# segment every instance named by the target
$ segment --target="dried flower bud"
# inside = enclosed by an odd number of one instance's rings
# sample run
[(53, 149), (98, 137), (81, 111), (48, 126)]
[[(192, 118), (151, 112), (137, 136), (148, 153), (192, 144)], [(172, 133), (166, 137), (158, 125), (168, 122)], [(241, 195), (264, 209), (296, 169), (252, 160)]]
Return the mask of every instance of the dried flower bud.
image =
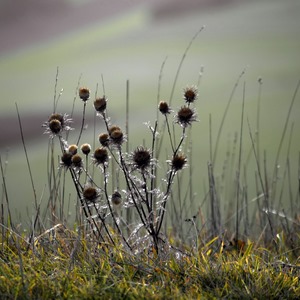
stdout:
[(123, 136), (123, 132), (120, 130), (115, 130), (115, 132), (114, 130), (110, 136), (111, 140), (113, 143), (113, 144), (117, 145), (121, 145), (123, 142), (124, 141)]
[(78, 168), (82, 167), (82, 159), (80, 155), (76, 154), (72, 156), (71, 160), (74, 167)]
[(110, 140), (114, 145), (120, 146), (124, 141), (124, 136), (122, 130), (121, 131), (120, 127), (113, 125), (115, 126), (110, 127), (108, 131), (109, 132)]
[(171, 111), (167, 102), (163, 101), (160, 101), (159, 106), (160, 107), (158, 107), (161, 113), (165, 115), (170, 113)]
[(81, 145), (81, 150), (84, 155), (88, 155), (89, 154), (91, 150), (91, 146), (88, 144), (86, 143)]
[(112, 194), (111, 199), (112, 203), (116, 206), (118, 206), (122, 203), (122, 199), (121, 194), (117, 191), (116, 191)]
[(176, 154), (173, 158), (171, 162), (171, 166), (174, 171), (176, 172), (182, 169), (186, 164), (187, 160), (185, 155), (183, 154)]
[(68, 125), (71, 121), (71, 119), (68, 119), (67, 113), (63, 115), (58, 113), (54, 113), (50, 115), (47, 122), (44, 122), (42, 126), (45, 127), (46, 127), (45, 133), (49, 133), (53, 136), (52, 137), (56, 135), (61, 133), (64, 130), (71, 130), (71, 129)]
[(95, 203), (97, 199), (99, 196), (99, 192), (96, 188), (92, 187), (88, 187), (83, 190), (83, 197), (86, 202), (91, 202)]
[(67, 152), (64, 152), (61, 158), (61, 166), (63, 166), (67, 168), (71, 166), (72, 162), (72, 154)]
[(106, 148), (102, 147), (98, 148), (94, 151), (93, 159), (94, 161), (95, 165), (104, 164), (108, 162), (108, 152)]
[(99, 97), (95, 99), (94, 103), (94, 107), (97, 112), (101, 113), (105, 111), (106, 109), (107, 104), (107, 100), (104, 95), (102, 98)]
[(114, 132), (116, 130), (120, 130), (122, 129), (118, 126), (116, 125), (112, 125), (114, 126), (111, 126), (108, 130), (109, 135), (113, 134), (111, 133)]
[(68, 148), (68, 152), (72, 154), (73, 155), (77, 154), (78, 146), (74, 144), (72, 146), (71, 144)]
[(187, 106), (184, 106), (180, 108), (175, 117), (176, 123), (179, 123), (182, 127), (186, 127), (192, 124), (190, 123), (197, 120), (196, 115), (194, 110)]
[(50, 116), (48, 120), (49, 124), (52, 120), (58, 120), (61, 124), (63, 127), (64, 123), (64, 116), (62, 114), (58, 113), (54, 113), (51, 115)]
[(150, 166), (151, 158), (151, 156), (149, 150), (141, 146), (142, 147), (137, 147), (134, 151), (132, 155), (132, 158), (134, 166), (138, 169), (143, 170)]
[(84, 102), (88, 100), (90, 96), (90, 91), (89, 89), (85, 87), (81, 87), (80, 89), (79, 87), (79, 94), (80, 100), (81, 98)]
[(99, 135), (99, 141), (103, 147), (104, 145), (106, 148), (109, 144), (109, 135), (107, 133), (103, 133)]
[(54, 119), (49, 122), (49, 127), (50, 131), (54, 134), (57, 134), (61, 132), (62, 130), (62, 125), (60, 121), (56, 119)]
[(198, 90), (196, 86), (192, 86), (190, 87), (186, 87), (183, 91), (183, 99), (188, 103), (193, 103), (198, 97)]

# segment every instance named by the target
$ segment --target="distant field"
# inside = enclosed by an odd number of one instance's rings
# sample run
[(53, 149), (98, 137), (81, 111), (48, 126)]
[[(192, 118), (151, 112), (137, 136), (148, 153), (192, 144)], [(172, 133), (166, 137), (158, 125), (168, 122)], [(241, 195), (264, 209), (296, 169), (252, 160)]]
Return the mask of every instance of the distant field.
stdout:
[[(108, 21), (94, 24), (60, 38), (11, 53), (0, 57), (1, 116), (10, 116), (16, 118), (14, 102), (17, 102), (22, 116), (35, 112), (46, 119), (52, 108), (56, 68), (59, 67), (58, 90), (64, 89), (59, 106), (61, 112), (70, 112), (79, 75), (82, 74), (81, 85), (89, 86), (94, 94), (97, 83), (102, 94), (101, 73), (104, 77), (106, 93), (109, 99), (109, 110), (114, 118), (113, 123), (118, 123), (119, 117), (124, 123), (125, 93), (126, 79), (130, 80), (131, 119), (131, 143), (140, 145), (147, 131), (146, 127), (141, 125), (143, 121), (154, 121), (156, 113), (156, 104), (158, 77), (162, 62), (167, 57), (161, 84), (161, 98), (168, 100), (176, 71), (184, 50), (191, 38), (203, 24), (207, 25), (205, 29), (194, 42), (184, 62), (178, 81), (172, 105), (174, 109), (181, 106), (181, 90), (188, 84), (196, 84), (201, 66), (205, 67), (199, 90), (198, 115), (201, 121), (193, 125), (193, 151), (197, 165), (195, 174), (198, 198), (203, 199), (202, 182), (206, 181), (207, 165), (209, 158), (209, 114), (212, 116), (213, 139), (215, 139), (219, 125), (231, 91), (240, 73), (246, 67), (246, 73), (242, 79), (234, 97), (223, 129), (216, 169), (217, 173), (221, 172), (223, 159), (228, 146), (228, 141), (232, 141), (234, 132), (238, 132), (240, 128), (242, 90), (244, 81), (246, 85), (245, 116), (255, 131), (258, 88), (257, 78), (263, 77), (261, 107), (261, 148), (266, 150), (268, 157), (268, 165), (273, 171), (273, 159), (278, 146), (290, 102), (300, 76), (300, 29), (299, 25), (300, 9), (300, 1), (260, 1), (226, 6), (221, 9), (210, 9), (204, 12), (198, 11), (175, 19), (159, 20), (153, 18), (150, 12), (144, 6)], [(32, 194), (23, 151), (20, 144), (12, 144), (10, 150), (7, 169), (7, 182), (11, 205), (24, 215), (26, 205), (31, 216)], [(28, 151), (39, 199), (47, 181), (46, 173), (47, 137), (41, 135), (41, 138), (27, 139)], [(294, 123), (293, 140), (290, 153), (291, 165), (297, 167), (300, 144), (297, 134), (300, 128), (300, 98), (299, 94), (291, 115), (290, 123)], [(246, 122), (245, 121), (244, 136), (245, 158), (251, 146)], [(1, 141), (1, 156), (3, 161), (5, 145)], [(80, 113), (82, 104), (78, 101), (76, 111)], [(296, 180), (298, 170), (295, 168), (292, 173)], [(285, 165), (285, 155), (280, 164)], [(250, 168), (254, 168), (253, 156)], [(283, 154), (287, 151), (285, 142)]]

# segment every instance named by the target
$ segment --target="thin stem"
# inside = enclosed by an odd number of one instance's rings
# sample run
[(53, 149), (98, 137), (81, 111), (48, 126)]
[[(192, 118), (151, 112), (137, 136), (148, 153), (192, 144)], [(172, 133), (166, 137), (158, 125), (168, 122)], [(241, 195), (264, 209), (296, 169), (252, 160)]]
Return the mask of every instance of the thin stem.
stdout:
[(241, 78), (245, 73), (245, 68), (239, 76), (233, 88), (226, 106), (219, 128), (216, 141), (213, 157), (213, 164), (215, 164), (218, 151), (218, 148), (221, 135), (225, 120), (227, 116), (228, 111), (232, 100), (236, 90), (239, 84), (239, 82)]
[[(154, 200), (153, 202), (153, 192), (156, 185), (156, 173), (157, 171), (156, 162), (154, 161), (151, 167), (151, 180), (150, 187), (151, 191), (150, 200), (150, 206), (152, 210), (153, 214), (155, 211), (155, 206), (154, 208), (155, 202)], [(152, 132), (152, 139), (151, 154), (152, 160), (155, 159), (154, 154), (156, 143), (156, 137), (158, 121), (156, 120), (154, 128)]]
[(172, 139), (171, 132), (169, 124), (167, 115), (165, 115), (165, 120), (167, 127), (169, 138), (171, 146), (173, 152), (175, 152), (175, 151)]
[(15, 103), (18, 119), (19, 126), (20, 130), (21, 137), (25, 155), (28, 169), (31, 183), (32, 188), (34, 197), (35, 209), (37, 210), (38, 205), (37, 202), (36, 190), (35, 187), (33, 177), (29, 160), (26, 146), (24, 138), (23, 129), (21, 122), (20, 116), (17, 103)]
[(115, 215), (112, 209), (109, 199), (107, 188), (108, 183), (107, 178), (107, 172), (106, 167), (103, 163), (104, 175), (104, 190), (108, 206), (115, 225), (117, 229), (123, 240), (130, 250), (132, 250), (130, 245), (129, 245), (127, 241), (122, 233), (122, 232), (115, 217)]
[(257, 103), (257, 112), (256, 129), (256, 151), (259, 165), (260, 163), (260, 111), (261, 95), (262, 85), (263, 83), (261, 78), (258, 80), (259, 84), (258, 98)]
[(55, 113), (57, 104), (56, 100), (57, 86), (58, 81), (59, 67), (57, 67), (55, 80), (54, 91), (53, 107), (53, 113)]
[(275, 194), (276, 181), (277, 175), (277, 170), (278, 162), (281, 151), (281, 150), (288, 126), (289, 121), (293, 106), (296, 99), (297, 94), (300, 86), (300, 79), (298, 82), (292, 98), (286, 118), (284, 127), (279, 144), (277, 151), (275, 162), (274, 170), (273, 173), (272, 188), (273, 198)]
[(241, 168), (242, 152), (242, 145), (243, 131), (244, 118), (244, 114), (245, 94), (246, 84), (244, 81), (243, 90), (242, 110), (241, 119), (240, 135), (239, 148), (238, 167), (236, 175), (236, 177), (237, 190), (236, 191), (236, 235), (235, 237), (238, 241), (239, 235), (239, 208), (240, 188), (240, 172)]
[(9, 204), (7, 188), (6, 183), (4, 171), (3, 169), (1, 155), (0, 156), (0, 164), (2, 180), (3, 188), (5, 196), (7, 207), (8, 214), (9, 218), (9, 221), (11, 225), (11, 228), (13, 228), (12, 217)]
[(202, 26), (196, 33), (192, 38), (190, 41), (183, 54), (180, 62), (178, 66), (171, 91), (169, 102), (170, 106), (171, 105), (175, 89), (179, 75), (180, 72), (184, 61), (186, 57), (187, 53), (191, 47), (194, 41), (200, 33), (205, 27), (206, 26)]
[(163, 222), (167, 200), (171, 191), (171, 188), (174, 177), (176, 173), (174, 170), (171, 170), (170, 174), (169, 175), (167, 186), (167, 189), (163, 197), (163, 201), (162, 206), (160, 209), (159, 214), (159, 222), (156, 229), (156, 236), (158, 236), (161, 229), (162, 224)]
[(77, 143), (75, 144), (79, 145), (79, 144), (83, 130), (85, 121), (85, 116), (86, 106), (86, 102), (88, 101), (84, 101), (83, 114), (81, 127), (80, 132)]

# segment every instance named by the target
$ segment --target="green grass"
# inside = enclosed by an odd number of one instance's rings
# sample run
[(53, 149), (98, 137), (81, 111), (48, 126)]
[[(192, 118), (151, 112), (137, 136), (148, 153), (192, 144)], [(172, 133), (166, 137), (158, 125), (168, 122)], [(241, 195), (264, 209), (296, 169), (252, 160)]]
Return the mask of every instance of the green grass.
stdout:
[(11, 233), (6, 235), (1, 247), (0, 286), (1, 299), (140, 299), (217, 299), (221, 298), (240, 299), (296, 299), (300, 296), (299, 273), (299, 265), (285, 263), (286, 255), (273, 257), (272, 252), (249, 243), (244, 254), (240, 255), (236, 251), (223, 253), (213, 250), (214, 243), (201, 247), (198, 253), (183, 255), (175, 252), (167, 258), (161, 258), (145, 254), (138, 257), (133, 257), (125, 252), (120, 248), (112, 249), (107, 253), (75, 232), (68, 230), (60, 231), (59, 226), (51, 231), (55, 233), (55, 237), (51, 238), (51, 233), (44, 235), (36, 240), (34, 249), (26, 250), (27, 244), (20, 238)]

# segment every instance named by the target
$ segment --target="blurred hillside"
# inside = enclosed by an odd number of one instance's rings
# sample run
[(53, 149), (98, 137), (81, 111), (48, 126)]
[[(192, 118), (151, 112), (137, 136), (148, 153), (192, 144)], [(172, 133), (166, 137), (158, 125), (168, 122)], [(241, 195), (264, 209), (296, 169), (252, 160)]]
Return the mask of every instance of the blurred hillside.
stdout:
[(98, 21), (108, 19), (120, 13), (125, 12), (141, 5), (146, 5), (156, 19), (163, 18), (177, 17), (195, 10), (200, 10), (225, 5), (234, 0), (188, 0), (184, 1), (176, 0), (117, 0), (110, 1), (106, 0), (54, 0), (50, 1), (46, 0), (2, 0), (0, 3), (0, 54), (16, 50), (36, 43), (40, 43), (49, 39), (60, 36), (68, 32), (73, 31)]

